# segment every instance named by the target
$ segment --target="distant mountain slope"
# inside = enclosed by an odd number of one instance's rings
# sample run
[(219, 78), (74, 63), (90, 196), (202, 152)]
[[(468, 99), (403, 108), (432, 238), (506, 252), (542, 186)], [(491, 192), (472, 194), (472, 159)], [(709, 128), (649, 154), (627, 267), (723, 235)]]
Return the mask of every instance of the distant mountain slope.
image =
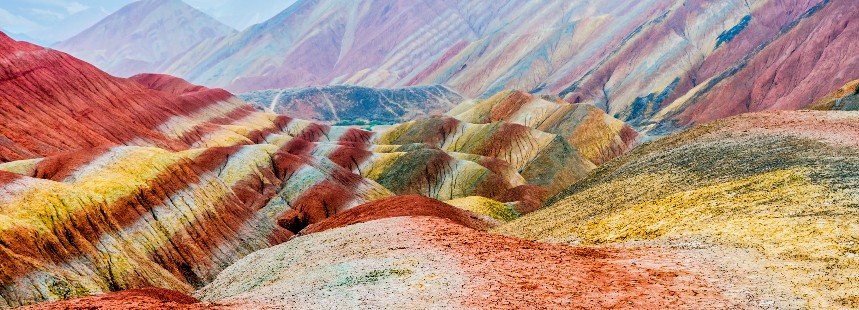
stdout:
[(281, 114), (287, 114), (304, 119), (354, 124), (377, 122), (388, 124), (412, 120), (418, 117), (443, 113), (464, 100), (462, 96), (444, 86), (417, 86), (393, 89), (381, 89), (353, 86), (338, 86), (308, 87), (293, 89), (256, 91), (237, 95), (242, 99), (253, 104), (259, 109)]
[(526, 1), (522, 0), (423, 2), (386, 0), (345, 2), (330, 0), (302, 1), (267, 22), (223, 40), (201, 44), (160, 70), (186, 78), (192, 82), (240, 91), (312, 85), (345, 84), (378, 87), (443, 84), (469, 98), (484, 98), (506, 89), (520, 89), (539, 94), (562, 95), (568, 102), (588, 102), (639, 128), (663, 134), (706, 121), (750, 111), (794, 109), (837, 88), (859, 73), (857, 46), (850, 41), (859, 26), (849, 22), (859, 18), (851, 0), (682, 1), (678, 0), (614, 1)]
[(71, 54), (90, 63), (111, 74), (125, 77), (144, 72), (155, 72), (161, 65), (184, 52), (201, 41), (214, 39), (236, 33), (236, 31), (179, 0), (142, 0), (128, 5), (75, 36), (51, 47)]
[(360, 1), (302, 0), (269, 20), (223, 40), (207, 42), (198, 46), (168, 66), (161, 68), (163, 72), (183, 77), (197, 84), (225, 87), (237, 92), (252, 90), (330, 84), (336, 80), (342, 80), (360, 72), (373, 70), (385, 64), (392, 66), (387, 72), (375, 72), (374, 77), (380, 82), (363, 84), (369, 86), (380, 86), (382, 81), (400, 79), (401, 71), (410, 71), (424, 65), (427, 59), (441, 53), (462, 41), (476, 40), (505, 20), (506, 14), (516, 8), (508, 1), (436, 1), (380, 0)]

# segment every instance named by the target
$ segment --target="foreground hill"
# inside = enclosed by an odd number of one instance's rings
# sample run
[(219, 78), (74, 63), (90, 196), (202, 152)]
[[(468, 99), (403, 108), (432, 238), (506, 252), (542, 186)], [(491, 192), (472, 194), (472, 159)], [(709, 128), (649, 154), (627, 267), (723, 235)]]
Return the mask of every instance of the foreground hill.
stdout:
[[(859, 214), (859, 120), (855, 112), (812, 112), (808, 111), (748, 114), (704, 125), (645, 145), (601, 167), (593, 174), (552, 199), (547, 207), (496, 229), (500, 233), (531, 239), (579, 244), (644, 244), (663, 249), (702, 249), (695, 256), (722, 268), (733, 283), (753, 282), (760, 289), (782, 286), (792, 293), (773, 300), (783, 301), (798, 297), (807, 308), (851, 308), (859, 306), (858, 278), (859, 266), (856, 219)], [(771, 285), (762, 278), (773, 278)]]
[(418, 117), (424, 117), (435, 114), (439, 115), (465, 100), (462, 96), (444, 86), (436, 85), (434, 86), (417, 86), (394, 89), (378, 89), (355, 86), (340, 86), (308, 87), (292, 89), (254, 91), (237, 95), (242, 99), (253, 104), (259, 109), (311, 120), (360, 125), (373, 123), (388, 124), (412, 120)]
[(165, 63), (202, 41), (211, 40), (237, 33), (235, 30), (179, 0), (143, 0), (129, 4), (77, 35), (52, 46), (86, 61), (113, 75), (126, 77), (140, 73), (153, 72)]
[[(212, 282), (222, 270), (255, 251), (285, 242), (304, 229), (359, 206), (353, 213), (398, 216), (452, 214), (470, 227), (487, 228), (535, 210), (544, 199), (585, 176), (596, 164), (577, 151), (582, 145), (567, 135), (554, 134), (511, 122), (469, 123), (449, 117), (422, 118), (376, 133), (349, 127), (330, 126), (256, 110), (224, 90), (198, 86), (166, 75), (138, 75), (130, 79), (116, 78), (64, 53), (13, 40), (0, 33), (0, 135), (0, 262), (0, 307), (10, 307), (86, 295), (154, 286), (188, 294)], [(411, 194), (446, 200), (463, 209), (440, 203), (420, 204), (426, 198), (402, 197), (418, 205), (370, 203), (389, 196)], [(625, 142), (612, 119), (603, 114), (592, 114), (582, 119), (583, 123), (607, 122), (594, 128)], [(562, 164), (566, 169), (552, 170)]]

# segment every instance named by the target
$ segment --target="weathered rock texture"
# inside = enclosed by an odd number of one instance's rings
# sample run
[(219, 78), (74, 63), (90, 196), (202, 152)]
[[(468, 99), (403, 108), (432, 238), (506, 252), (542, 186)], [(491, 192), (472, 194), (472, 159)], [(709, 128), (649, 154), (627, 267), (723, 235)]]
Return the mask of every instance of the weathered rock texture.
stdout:
[(539, 94), (561, 95), (568, 103), (588, 102), (641, 129), (661, 134), (707, 121), (746, 112), (797, 109), (829, 93), (859, 75), (859, 45), (855, 44), (857, 11), (852, 0), (683, 1), (679, 0), (615, 1), (438, 1), (428, 2), (395, 0), (353, 1), (320, 0), (300, 2), (266, 22), (221, 40), (204, 41), (159, 70), (197, 83), (241, 91), (315, 85), (349, 84), (376, 87), (396, 87), (443, 84), (469, 98), (486, 98), (505, 89), (520, 89)]
[[(301, 230), (357, 206), (394, 195), (421, 195), (443, 200), (470, 199), (479, 195), (495, 208), (464, 207), (480, 215), (425, 198), (394, 198), (414, 205), (369, 204), (343, 216), (359, 214), (357, 222), (395, 215), (444, 215), (478, 229), (501, 223), (497, 203), (520, 215), (534, 210), (548, 196), (584, 177), (596, 165), (577, 152), (577, 140), (506, 121), (475, 125), (449, 117), (424, 118), (379, 132), (321, 124), (256, 110), (227, 91), (196, 86), (178, 78), (162, 75), (139, 75), (130, 79), (116, 78), (64, 53), (13, 40), (0, 33), (0, 213), (0, 307), (10, 307), (86, 295), (154, 286), (188, 293), (210, 283), (225, 268), (252, 252), (286, 241)], [(593, 116), (607, 124), (592, 127), (610, 136), (619, 134), (615, 121), (601, 113), (582, 119), (590, 124)], [(560, 164), (568, 169), (552, 169)]]

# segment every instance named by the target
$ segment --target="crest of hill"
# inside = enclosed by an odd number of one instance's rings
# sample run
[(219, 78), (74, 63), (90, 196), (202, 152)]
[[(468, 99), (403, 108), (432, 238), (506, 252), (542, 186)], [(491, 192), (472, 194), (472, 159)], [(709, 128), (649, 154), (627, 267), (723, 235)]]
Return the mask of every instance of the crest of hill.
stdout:
[(156, 72), (159, 67), (201, 42), (235, 34), (237, 31), (179, 0), (140, 0), (132, 3), (113, 13), (79, 34), (51, 47), (71, 54), (113, 75), (126, 77), (146, 72)]

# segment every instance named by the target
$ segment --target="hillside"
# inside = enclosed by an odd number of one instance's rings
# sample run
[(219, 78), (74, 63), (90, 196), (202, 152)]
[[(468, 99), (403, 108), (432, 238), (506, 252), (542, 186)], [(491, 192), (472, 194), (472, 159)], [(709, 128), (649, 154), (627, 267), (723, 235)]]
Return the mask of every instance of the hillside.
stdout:
[[(850, 43), (857, 30), (855, 24), (846, 21), (858, 18), (850, 0), (759, 1), (752, 3), (736, 0), (719, 2), (660, 0), (615, 3), (586, 1), (537, 2), (516, 0), (484, 2), (465, 1), (423, 2), (384, 0), (345, 3), (331, 0), (302, 1), (268, 21), (226, 39), (197, 46), (160, 71), (187, 78), (194, 83), (223, 87), (236, 91), (316, 85), (345, 84), (387, 88), (442, 84), (469, 98), (486, 98), (505, 89), (519, 89), (538, 94), (560, 95), (570, 103), (588, 102), (640, 129), (662, 135), (700, 123), (745, 112), (796, 109), (837, 89), (858, 74), (855, 46)], [(731, 95), (727, 103), (719, 100)]]
[(728, 272), (724, 277), (735, 277), (734, 283), (753, 282), (759, 291), (771, 285), (761, 278), (772, 277), (772, 287), (784, 287), (792, 293), (774, 300), (783, 301), (799, 297), (807, 308), (849, 308), (857, 306), (857, 245), (854, 241), (859, 235), (856, 224), (859, 174), (859, 121), (853, 112), (807, 112), (750, 113), (696, 127), (682, 133), (649, 143), (597, 169), (595, 173), (551, 199), (547, 207), (496, 229), (499, 233), (531, 239), (578, 244), (644, 244), (660, 249), (701, 249), (697, 255)]
[[(548, 196), (582, 178), (597, 165), (576, 152), (577, 140), (513, 123), (468, 123), (448, 117), (421, 118), (378, 132), (328, 125), (259, 111), (224, 90), (207, 88), (165, 75), (138, 75), (130, 79), (114, 77), (64, 53), (13, 40), (0, 34), (0, 96), (2, 147), (0, 156), (0, 260), (6, 263), (0, 269), (0, 307), (4, 308), (101, 293), (154, 286), (186, 294), (211, 283), (221, 271), (252, 252), (287, 241), (302, 230), (359, 206), (356, 212), (382, 216), (454, 214), (472, 227), (485, 228), (533, 210)], [(420, 204), (423, 198), (405, 196), (401, 199), (417, 203), (388, 205), (377, 200), (395, 195), (418, 195), (455, 202), (462, 210), (442, 203)], [(605, 136), (618, 135), (614, 120), (596, 113), (582, 122), (604, 121)], [(133, 290), (124, 296), (169, 304), (175, 298), (166, 291), (152, 294), (167, 294), (163, 300)]]

